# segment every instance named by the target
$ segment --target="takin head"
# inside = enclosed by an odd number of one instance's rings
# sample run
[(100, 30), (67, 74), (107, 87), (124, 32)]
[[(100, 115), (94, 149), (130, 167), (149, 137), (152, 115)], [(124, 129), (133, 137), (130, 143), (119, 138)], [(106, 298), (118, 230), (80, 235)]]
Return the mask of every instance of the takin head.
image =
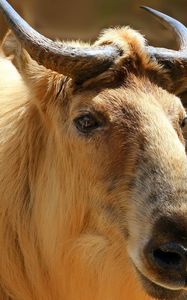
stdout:
[(187, 88), (187, 29), (174, 19), (151, 9), (146, 8), (176, 32), (179, 42), (179, 51), (148, 47), (142, 36), (128, 27), (106, 30), (93, 45), (77, 43), (54, 42), (42, 36), (28, 25), (8, 4), (5, 0), (1, 0), (0, 5), (13, 32), (9, 32), (3, 41), (2, 48), (5, 54), (13, 63), (21, 75), (26, 87), (25, 100), (22, 93), (19, 100), (14, 102), (14, 89), (6, 105), (6, 97), (1, 97), (0, 130), (0, 207), (1, 211), (0, 228), (1, 259), (0, 264), (0, 284), (4, 298), (27, 300), (62, 299), (122, 300), (128, 298), (127, 285), (130, 290), (129, 299), (141, 299), (133, 295), (130, 279), (132, 273), (136, 281), (141, 283), (147, 293), (153, 297), (161, 299), (184, 299), (187, 294), (187, 161), (182, 130), (187, 120), (185, 111), (177, 95)]

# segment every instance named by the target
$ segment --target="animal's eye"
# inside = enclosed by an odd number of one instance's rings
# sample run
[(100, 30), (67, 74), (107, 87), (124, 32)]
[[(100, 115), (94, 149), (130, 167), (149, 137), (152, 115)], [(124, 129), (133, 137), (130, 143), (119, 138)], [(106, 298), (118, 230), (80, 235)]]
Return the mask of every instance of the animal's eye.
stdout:
[(181, 124), (181, 128), (184, 128), (187, 124), (187, 115), (183, 120)]
[(78, 130), (83, 133), (89, 133), (100, 126), (100, 122), (96, 119), (96, 117), (90, 113), (87, 113), (78, 117), (74, 120), (75, 125)]

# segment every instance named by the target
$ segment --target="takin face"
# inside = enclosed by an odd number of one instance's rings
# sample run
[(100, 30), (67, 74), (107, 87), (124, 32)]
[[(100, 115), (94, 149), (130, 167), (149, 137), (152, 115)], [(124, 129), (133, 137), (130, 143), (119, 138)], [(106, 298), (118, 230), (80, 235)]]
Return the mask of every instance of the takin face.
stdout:
[[(5, 54), (14, 64), (21, 76), (7, 62), (8, 68), (0, 79), (1, 90), (0, 95), (1, 108), (0, 113), (0, 241), (1, 249), (0, 272), (0, 298), (15, 300), (83, 300), (124, 299), (142, 300), (155, 298), (160, 299), (184, 299), (187, 295), (186, 281), (187, 275), (187, 195), (186, 191), (187, 161), (182, 129), (186, 121), (186, 114), (180, 100), (174, 95), (184, 91), (186, 86), (187, 65), (184, 53), (187, 46), (187, 34), (183, 25), (168, 17), (152, 10), (154, 14), (168, 22), (175, 30), (181, 38), (179, 51), (149, 48), (140, 34), (128, 28), (111, 29), (105, 32), (93, 46), (77, 43), (55, 43), (43, 37), (28, 26), (9, 6), (6, 1), (1, 0), (0, 4), (14, 32), (9, 32), (3, 41), (2, 48)], [(14, 78), (11, 91), (4, 88), (10, 85), (9, 76), (10, 72)], [(1, 61), (1, 69), (4, 65), (5, 60)]]

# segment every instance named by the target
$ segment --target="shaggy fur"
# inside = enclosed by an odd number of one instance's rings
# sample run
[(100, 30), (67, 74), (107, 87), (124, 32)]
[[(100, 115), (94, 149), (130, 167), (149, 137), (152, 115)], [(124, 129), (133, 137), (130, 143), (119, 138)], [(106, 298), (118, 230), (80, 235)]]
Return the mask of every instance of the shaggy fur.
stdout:
[[(7, 35), (2, 47), (9, 59), (1, 57), (0, 66), (0, 250), (0, 300), (7, 300), (144, 300), (151, 299), (144, 291), (133, 264), (149, 278), (154, 278), (154, 271), (144, 266), (136, 251), (141, 248), (142, 241), (149, 239), (156, 220), (154, 210), (158, 204), (151, 204), (148, 200), (150, 193), (169, 195), (171, 187), (175, 187), (175, 197), (180, 187), (186, 187), (186, 183), (172, 179), (176, 175), (187, 174), (185, 149), (180, 124), (185, 112), (179, 99), (167, 92), (164, 88), (170, 89), (171, 81), (163, 69), (146, 56), (144, 39), (140, 34), (128, 28), (107, 30), (96, 43), (101, 44), (116, 44), (124, 51), (124, 55), (106, 72), (79, 85), (75, 84), (71, 79), (46, 69), (33, 61), (12, 34)], [(89, 111), (101, 117), (104, 125), (89, 136), (81, 135), (74, 125), (74, 119), (84, 111)], [(174, 201), (169, 210), (181, 213)], [(156, 174), (149, 171), (155, 168), (161, 171)], [(169, 193), (162, 188), (164, 184), (168, 186)], [(162, 213), (168, 213), (167, 209), (163, 207)]]

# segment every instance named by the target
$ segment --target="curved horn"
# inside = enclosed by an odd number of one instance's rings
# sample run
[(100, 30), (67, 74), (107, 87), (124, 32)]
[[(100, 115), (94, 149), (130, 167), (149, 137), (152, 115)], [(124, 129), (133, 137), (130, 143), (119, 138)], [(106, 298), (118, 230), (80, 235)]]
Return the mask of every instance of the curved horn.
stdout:
[(120, 56), (120, 51), (117, 47), (111, 46), (83, 47), (85, 48), (78, 47), (74, 47), (65, 43), (61, 43), (55, 42), (43, 36), (35, 30), (17, 14), (15, 10), (8, 4), (6, 0), (0, 0), (0, 7), (10, 27), (22, 45), (28, 52), (32, 58), (45, 67), (57, 72), (73, 78), (76, 77), (77, 82), (83, 79), (88, 79), (101, 73), (108, 69), (113, 63), (116, 58)]
[(186, 50), (187, 48), (187, 29), (183, 24), (171, 17), (158, 11), (146, 6), (142, 6), (140, 7), (157, 17), (160, 22), (161, 23), (166, 27), (172, 30), (175, 34), (178, 40), (180, 50)]
[(147, 46), (147, 50), (151, 57), (155, 59), (166, 67), (166, 69), (169, 69), (171, 78), (173, 81), (172, 87), (172, 91), (177, 91), (177, 93), (184, 91), (187, 87), (187, 28), (181, 23), (173, 18), (166, 15), (158, 11), (148, 7), (142, 5), (141, 9), (142, 8), (149, 12), (158, 18), (158, 19), (164, 26), (168, 28), (174, 32), (178, 42), (179, 46), (179, 50), (177, 51), (169, 49)]

